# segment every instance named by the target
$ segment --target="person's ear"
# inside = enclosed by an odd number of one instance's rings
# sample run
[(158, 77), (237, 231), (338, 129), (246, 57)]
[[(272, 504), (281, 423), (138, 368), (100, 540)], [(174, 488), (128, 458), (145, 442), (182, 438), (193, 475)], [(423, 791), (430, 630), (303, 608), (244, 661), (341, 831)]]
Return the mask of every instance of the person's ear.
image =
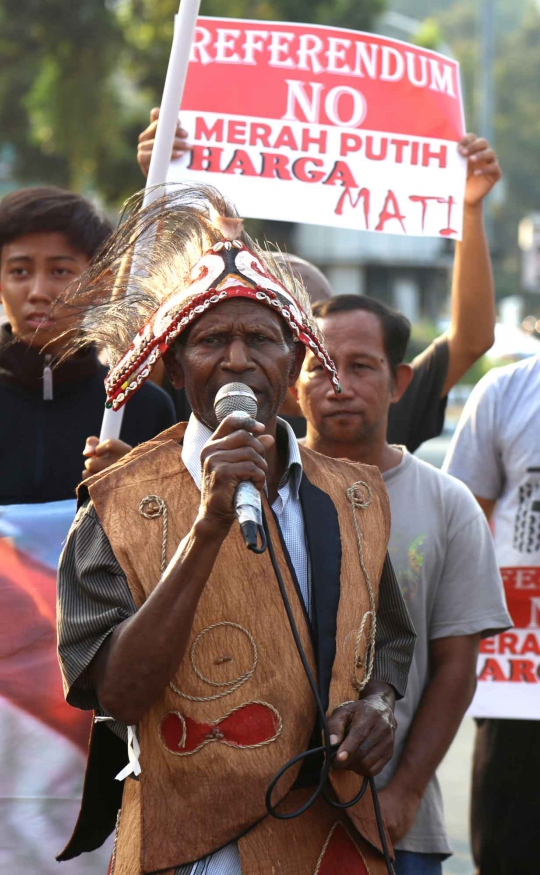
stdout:
[(172, 384), (175, 389), (183, 389), (185, 384), (183, 370), (178, 358), (174, 350), (169, 349), (162, 358), (169, 378)]
[(306, 351), (304, 344), (299, 342), (300, 343), (294, 343), (294, 346), (291, 357), (291, 367), (289, 375), (289, 386), (292, 387), (297, 381), (301, 371)]
[(396, 373), (393, 380), (393, 390), (391, 396), (391, 403), (396, 403), (401, 399), (409, 386), (413, 376), (413, 370), (411, 366), (404, 363), (402, 363), (397, 366)]

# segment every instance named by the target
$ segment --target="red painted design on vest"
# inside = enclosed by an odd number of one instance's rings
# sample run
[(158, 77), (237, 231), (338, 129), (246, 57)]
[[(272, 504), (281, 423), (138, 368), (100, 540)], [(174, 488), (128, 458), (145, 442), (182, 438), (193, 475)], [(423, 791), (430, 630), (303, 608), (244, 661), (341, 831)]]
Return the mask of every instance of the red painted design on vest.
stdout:
[(268, 744), (275, 740), (281, 732), (282, 722), (278, 713), (272, 706), (262, 702), (251, 702), (231, 711), (218, 721), (211, 723), (200, 723), (176, 711), (167, 713), (163, 718), (160, 725), (160, 739), (168, 750), (176, 755), (186, 755), (194, 753), (208, 743), (217, 741), (238, 748), (251, 748)]
[(369, 871), (360, 850), (341, 822), (333, 826), (315, 870), (314, 875), (335, 875), (339, 872), (347, 873), (347, 875), (369, 875)]

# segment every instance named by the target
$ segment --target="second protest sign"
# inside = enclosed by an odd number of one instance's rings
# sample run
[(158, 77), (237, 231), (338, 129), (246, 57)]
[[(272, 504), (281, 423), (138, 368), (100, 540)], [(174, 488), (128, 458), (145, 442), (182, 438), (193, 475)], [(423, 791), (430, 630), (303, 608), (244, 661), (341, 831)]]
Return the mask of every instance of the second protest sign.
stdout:
[(210, 18), (198, 19), (181, 114), (192, 148), (189, 156), (171, 165), (169, 181), (211, 182), (235, 203), (241, 215), (245, 216), (413, 235), (461, 238), (465, 163), (456, 150), (464, 129), (458, 65), (455, 61), (409, 44), (359, 32), (307, 25)]

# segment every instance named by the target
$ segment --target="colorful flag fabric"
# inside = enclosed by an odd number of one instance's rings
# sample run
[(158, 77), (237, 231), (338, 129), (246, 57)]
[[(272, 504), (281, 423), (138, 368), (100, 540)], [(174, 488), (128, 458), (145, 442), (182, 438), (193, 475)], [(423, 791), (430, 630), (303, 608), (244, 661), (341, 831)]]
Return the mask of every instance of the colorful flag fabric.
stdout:
[(96, 875), (107, 871), (111, 850), (110, 844), (96, 852), (59, 865), (54, 858), (67, 842), (76, 820), (81, 795), (91, 715), (72, 708), (65, 703), (56, 652), (56, 571), (62, 547), (75, 513), (74, 500), (32, 505), (13, 505), (0, 507), (0, 747), (2, 762), (0, 788), (0, 873), (29, 873), (43, 875)]

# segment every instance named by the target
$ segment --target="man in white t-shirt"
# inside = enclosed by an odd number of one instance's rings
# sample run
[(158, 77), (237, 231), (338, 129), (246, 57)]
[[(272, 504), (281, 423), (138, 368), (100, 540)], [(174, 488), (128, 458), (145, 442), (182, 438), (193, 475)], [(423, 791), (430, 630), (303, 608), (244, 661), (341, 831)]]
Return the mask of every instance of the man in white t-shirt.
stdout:
[[(516, 569), (526, 569), (526, 586), (531, 595), (540, 594), (540, 356), (534, 356), (514, 365), (493, 370), (480, 381), (469, 398), (445, 463), (445, 468), (469, 486), (492, 524), (497, 560), (506, 580), (512, 581)], [(480, 875), (531, 875), (540, 871), (540, 720), (490, 719), (479, 721), (475, 753), (472, 807), (473, 851)]]
[(417, 633), (417, 643), (405, 698), (396, 705), (397, 731), (394, 757), (378, 779), (380, 799), (396, 853), (396, 875), (440, 875), (442, 860), (452, 852), (445, 829), (441, 795), (435, 771), (451, 743), (473, 695), (476, 681), (476, 657), (480, 638), (510, 627), (489, 527), (471, 492), (458, 481), (410, 455), (404, 448), (389, 445), (386, 440), (389, 408), (404, 394), (411, 377), (411, 367), (402, 363), (410, 332), (409, 320), (375, 300), (344, 294), (315, 305), (314, 311), (328, 348), (339, 369), (343, 393), (331, 398), (316, 358), (308, 353), (297, 387), (298, 399), (308, 423), (306, 446), (328, 456), (345, 458), (379, 466), (390, 497), (392, 524), (389, 551)]

